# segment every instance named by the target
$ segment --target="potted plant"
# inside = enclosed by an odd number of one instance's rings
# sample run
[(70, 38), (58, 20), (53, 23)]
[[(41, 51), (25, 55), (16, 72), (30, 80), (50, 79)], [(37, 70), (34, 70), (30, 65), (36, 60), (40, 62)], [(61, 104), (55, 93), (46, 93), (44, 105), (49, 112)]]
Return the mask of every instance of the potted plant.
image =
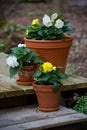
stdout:
[(55, 13), (51, 15), (51, 17), (47, 15), (44, 15), (43, 20), (43, 24), (41, 25), (40, 26), (39, 21), (40, 20), (36, 19), (33, 20), (31, 25), (26, 27), (26, 36), (24, 37), (24, 41), (27, 47), (28, 47), (39, 54), (40, 54), (40, 57), (42, 60), (51, 62), (53, 65), (58, 66), (62, 66), (62, 72), (65, 72), (65, 69), (68, 55), (70, 48), (72, 44), (72, 40), (73, 38), (69, 35), (66, 34), (67, 32), (70, 33), (72, 32), (72, 28), (69, 26), (69, 22), (68, 22), (61, 17), (63, 16), (61, 16), (56, 13)]
[(25, 44), (20, 44), (22, 43), (18, 44), (18, 46), (11, 49), (12, 51), (12, 53), (8, 56), (6, 60), (7, 64), (10, 68), (9, 70), (10, 72), (10, 78), (11, 78), (16, 74), (18, 73), (19, 79), (17, 80), (17, 84), (26, 85), (31, 84), (33, 80), (32, 76), (36, 70), (37, 68), (37, 63), (42, 63), (43, 61), (38, 58), (39, 55), (35, 52), (32, 51), (28, 48), (27, 48)]
[(62, 86), (62, 79), (66, 78), (67, 76), (66, 74), (59, 72), (57, 68), (59, 68), (54, 66), (49, 62), (43, 62), (45, 63), (41, 64), (39, 70), (33, 75), (36, 81), (33, 82), (33, 87), (35, 91), (39, 105), (39, 107), (38, 107), (40, 111), (50, 111), (48, 112), (58, 110), (59, 108), (60, 95)]

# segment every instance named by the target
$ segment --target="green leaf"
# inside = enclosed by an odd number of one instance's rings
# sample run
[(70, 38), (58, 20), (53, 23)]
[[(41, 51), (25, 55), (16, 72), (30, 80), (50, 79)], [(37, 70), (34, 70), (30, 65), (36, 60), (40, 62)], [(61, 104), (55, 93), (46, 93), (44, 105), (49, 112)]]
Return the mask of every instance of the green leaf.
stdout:
[(62, 79), (67, 78), (67, 74), (65, 74), (58, 72), (60, 73), (55, 73)]
[(41, 71), (41, 75), (38, 77), (38, 81), (45, 81), (43, 82), (48, 83), (49, 77), (49, 75), (47, 74), (44, 75), (44, 73), (43, 75)]
[(19, 66), (14, 68), (10, 67), (10, 78), (11, 78), (19, 72), (22, 67), (22, 65), (23, 64), (19, 63)]
[(44, 34), (44, 32), (43, 31), (39, 31), (38, 34), (38, 35), (43, 36)]
[(14, 56), (16, 56), (17, 60), (21, 59), (23, 57), (20, 53), (20, 55), (15, 54)]
[(60, 29), (58, 30), (56, 30), (56, 34), (62, 34), (64, 32)]
[(68, 21), (64, 21), (64, 24), (65, 26), (69, 24), (69, 22)]
[(43, 62), (43, 60), (38, 59), (40, 58), (35, 57), (34, 60), (35, 64), (36, 63), (42, 64)]
[(42, 81), (37, 82), (41, 85), (47, 85), (46, 82)]
[(34, 52), (31, 51), (30, 53), (25, 56), (25, 60), (28, 61), (34, 61), (34, 58), (38, 56), (38, 54)]
[(48, 37), (49, 40), (53, 40), (56, 39), (56, 36), (50, 35)]
[(34, 72), (34, 77), (37, 77), (41, 76), (42, 72), (40, 70), (38, 71), (35, 73)]
[(72, 27), (68, 26), (64, 26), (63, 29), (64, 32), (67, 32), (71, 34), (74, 33), (74, 29), (73, 31)]
[(54, 82), (54, 86), (56, 87), (53, 88), (53, 92), (57, 92), (58, 88), (59, 90), (60, 84), (56, 82)]
[(29, 49), (25, 47), (14, 47), (16, 48), (12, 48), (12, 52), (15, 54), (20, 55), (26, 55), (27, 53), (28, 51), (29, 53)]
[(11, 67), (10, 70), (10, 78), (11, 78), (15, 75), (16, 75), (19, 69), (18, 67), (14, 68)]
[(4, 47), (4, 43), (0, 42), (0, 47)]
[(85, 95), (80, 97), (79, 96), (78, 102), (77, 100), (75, 107), (74, 105), (73, 109), (79, 112), (81, 112), (85, 114), (87, 114), (87, 96)]
[(44, 78), (44, 76), (37, 79), (40, 81), (46, 81), (46, 83), (49, 78), (50, 77), (45, 76)]

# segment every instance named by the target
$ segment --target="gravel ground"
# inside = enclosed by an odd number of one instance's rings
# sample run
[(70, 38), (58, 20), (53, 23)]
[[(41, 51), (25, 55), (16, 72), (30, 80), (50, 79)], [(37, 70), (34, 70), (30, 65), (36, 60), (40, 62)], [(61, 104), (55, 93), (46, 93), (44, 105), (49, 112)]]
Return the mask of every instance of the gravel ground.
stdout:
[(69, 73), (71, 70), (72, 72), (70, 73), (74, 73), (77, 74), (81, 76), (87, 77), (87, 8), (86, 10), (87, 6), (87, 1), (85, 0), (77, 0), (77, 2), (74, 0), (68, 0), (68, 5), (66, 6), (64, 6), (64, 11), (65, 15), (69, 20), (74, 28), (75, 28), (74, 38), (72, 48), (71, 48), (68, 60), (68, 67), (70, 67)]

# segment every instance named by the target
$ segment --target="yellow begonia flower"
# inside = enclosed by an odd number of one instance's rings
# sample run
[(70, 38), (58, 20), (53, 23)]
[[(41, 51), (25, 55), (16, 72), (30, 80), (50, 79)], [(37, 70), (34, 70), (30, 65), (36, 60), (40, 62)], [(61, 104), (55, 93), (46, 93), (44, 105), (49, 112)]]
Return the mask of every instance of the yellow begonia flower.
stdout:
[(54, 65), (53, 70), (56, 70), (56, 66), (55, 67)]
[(35, 19), (32, 21), (32, 25), (37, 24), (39, 24), (39, 19)]
[(43, 72), (46, 73), (47, 72), (51, 72), (53, 69), (53, 65), (49, 62), (45, 62), (44, 64), (43, 62), (42, 69), (43, 67)]
[(29, 31), (30, 30), (26, 29), (26, 35), (28, 35)]

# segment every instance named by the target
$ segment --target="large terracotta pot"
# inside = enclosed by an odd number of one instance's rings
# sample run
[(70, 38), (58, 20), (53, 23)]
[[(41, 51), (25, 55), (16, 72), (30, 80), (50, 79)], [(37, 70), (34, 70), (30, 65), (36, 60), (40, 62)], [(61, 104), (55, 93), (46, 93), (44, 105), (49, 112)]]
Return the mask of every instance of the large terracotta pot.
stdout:
[(59, 109), (60, 98), (60, 94), (61, 90), (60, 88), (57, 92), (53, 92), (52, 88), (54, 88), (54, 85), (37, 85), (39, 84), (35, 81), (34, 83), (33, 81), (33, 87), (35, 91), (39, 106), (38, 109), (41, 111), (48, 112), (55, 111)]
[(35, 65), (31, 65), (33, 66), (23, 66), (19, 73), (18, 72), (19, 79), (17, 80), (17, 84), (23, 85), (27, 85), (32, 84), (33, 80), (33, 74), (35, 73), (37, 66)]
[(67, 36), (66, 39), (67, 40), (31, 40), (24, 38), (24, 41), (27, 47), (31, 49), (39, 54), (40, 54), (40, 59), (42, 59), (42, 60), (51, 62), (53, 65), (57, 66), (61, 66), (63, 67), (62, 72), (65, 72), (66, 65), (67, 61), (67, 59), (71, 45), (72, 45), (72, 37)]

